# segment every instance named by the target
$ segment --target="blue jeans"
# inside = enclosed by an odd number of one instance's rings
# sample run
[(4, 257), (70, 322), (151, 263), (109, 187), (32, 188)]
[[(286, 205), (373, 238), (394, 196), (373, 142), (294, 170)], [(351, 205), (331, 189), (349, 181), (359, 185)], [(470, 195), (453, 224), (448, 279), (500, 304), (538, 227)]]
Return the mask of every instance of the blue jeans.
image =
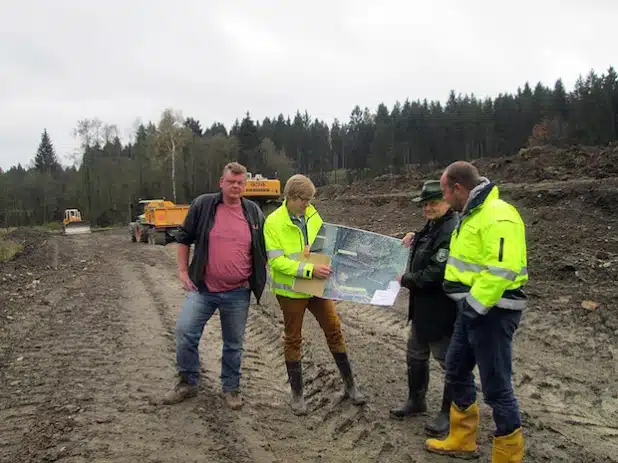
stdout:
[(495, 436), (506, 436), (521, 426), (521, 418), (518, 403), (512, 387), (512, 344), (513, 336), (518, 327), (522, 316), (522, 312), (494, 307), (485, 315), (471, 321), (460, 312), (456, 320), (449, 350), (446, 359), (446, 381), (452, 385), (454, 403), (461, 409), (467, 409), (476, 399), (476, 389), (474, 381), (473, 368), (478, 363), (482, 389), (485, 401), (492, 409), (496, 427)]
[(240, 371), (244, 337), (250, 299), (250, 288), (239, 288), (234, 290), (216, 293), (192, 291), (187, 294), (177, 321), (175, 332), (176, 338), (176, 357), (178, 373), (190, 384), (198, 384), (200, 377), (200, 363), (198, 347), (204, 328), (206, 324), (218, 308), (220, 317), (223, 342), (221, 366), (221, 379), (223, 392), (233, 391), (239, 388), (241, 374)]

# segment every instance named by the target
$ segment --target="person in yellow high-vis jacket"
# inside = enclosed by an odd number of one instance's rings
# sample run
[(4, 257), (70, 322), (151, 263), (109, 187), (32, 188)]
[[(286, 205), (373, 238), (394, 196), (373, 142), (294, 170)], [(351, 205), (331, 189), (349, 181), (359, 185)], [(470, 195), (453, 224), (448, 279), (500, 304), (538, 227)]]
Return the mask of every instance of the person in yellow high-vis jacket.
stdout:
[(331, 266), (298, 261), (298, 257), (304, 253), (308, 254), (324, 222), (315, 207), (310, 203), (315, 194), (315, 187), (309, 178), (298, 173), (288, 180), (284, 188), (284, 203), (266, 218), (264, 226), (264, 235), (271, 280), (270, 285), (271, 291), (275, 294), (283, 313), (285, 342), (284, 355), (291, 388), (291, 406), (295, 414), (302, 415), (307, 413), (307, 408), (303, 398), (303, 386), (301, 356), (302, 326), (305, 310), (309, 309), (315, 317), (324, 332), (329, 348), (335, 360), (345, 385), (344, 398), (350, 398), (351, 402), (357, 405), (363, 404), (367, 401), (358, 389), (347, 354), (339, 317), (336, 311), (334, 301), (298, 292), (293, 289), (295, 280), (299, 278), (310, 279), (315, 278), (326, 279), (332, 272)]
[(446, 380), (452, 388), (449, 435), (444, 439), (427, 439), (426, 448), (431, 452), (465, 458), (478, 456), (476, 437), (480, 419), (473, 373), (474, 366), (478, 364), (483, 394), (486, 402), (492, 409), (496, 428), (493, 439), (492, 463), (520, 463), (524, 458), (524, 442), (519, 406), (512, 387), (512, 340), (526, 305), (526, 297), (522, 288), (528, 281), (525, 225), (515, 207), (499, 198), (498, 188), (486, 178), (480, 176), (476, 168), (468, 162), (458, 161), (448, 166), (441, 178), (441, 188), (445, 199), (460, 215), (460, 221), (451, 238), (443, 286), (446, 293), (458, 303), (458, 313), (446, 361)]

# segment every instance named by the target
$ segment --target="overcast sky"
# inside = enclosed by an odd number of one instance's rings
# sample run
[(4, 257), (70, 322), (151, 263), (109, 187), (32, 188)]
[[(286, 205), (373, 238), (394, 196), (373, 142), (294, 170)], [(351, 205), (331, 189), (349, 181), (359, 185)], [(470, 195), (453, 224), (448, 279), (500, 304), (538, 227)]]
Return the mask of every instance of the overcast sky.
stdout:
[(390, 108), (398, 100), (423, 98), (445, 100), (450, 90), (490, 97), (504, 91), (513, 92), (526, 81), (552, 84), (560, 76), (570, 91), (576, 78), (592, 69), (603, 72), (618, 59), (615, 38), (618, 2), (611, 0), (591, 0), (583, 3), (572, 0), (517, 1), (453, 0), (416, 1), (394, 0), (315, 0), (311, 2), (267, 0), (0, 0), (0, 168), (31, 162), (45, 127), (61, 157), (78, 149), (71, 132), (79, 119), (97, 117), (120, 128), (128, 136), (136, 119), (156, 121), (164, 108), (172, 107), (208, 126), (218, 120), (228, 127), (249, 110), (254, 120), (283, 113), (293, 115), (297, 108), (330, 123), (335, 117), (346, 121), (355, 104), (374, 109), (382, 101)]

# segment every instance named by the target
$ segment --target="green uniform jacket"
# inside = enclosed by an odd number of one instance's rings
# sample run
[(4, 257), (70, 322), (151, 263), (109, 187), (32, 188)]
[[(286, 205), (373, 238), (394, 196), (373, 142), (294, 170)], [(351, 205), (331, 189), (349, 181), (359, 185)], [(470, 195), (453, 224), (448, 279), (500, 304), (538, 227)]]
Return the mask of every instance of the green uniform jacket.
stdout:
[(516, 208), (499, 198), (498, 188), (487, 180), (485, 180), (471, 192), (468, 202), (462, 213), (458, 227), (451, 236), (449, 257), (446, 266), (443, 287), (446, 293), (455, 300), (464, 299), (479, 314), (484, 315), (493, 307), (516, 310), (523, 310), (526, 306), (526, 296), (522, 289), (528, 280), (525, 226)]
[(307, 243), (301, 229), (293, 223), (287, 208), (285, 200), (280, 207), (267, 216), (264, 225), (264, 237), (271, 280), (270, 289), (275, 294), (292, 298), (311, 298), (311, 294), (300, 293), (293, 290), (294, 283), (297, 278), (311, 279), (313, 275), (313, 264), (297, 260), (302, 253), (306, 245), (312, 245), (323, 223), (322, 219), (313, 205), (309, 204), (305, 213), (308, 239)]

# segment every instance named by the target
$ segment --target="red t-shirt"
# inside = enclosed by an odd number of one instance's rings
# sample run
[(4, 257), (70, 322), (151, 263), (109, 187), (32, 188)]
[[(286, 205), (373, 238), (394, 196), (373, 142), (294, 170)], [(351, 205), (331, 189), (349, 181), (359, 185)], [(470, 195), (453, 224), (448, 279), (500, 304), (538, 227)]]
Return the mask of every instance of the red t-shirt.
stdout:
[(210, 292), (222, 292), (249, 285), (248, 280), (252, 272), (251, 241), (251, 235), (248, 223), (243, 212), (242, 205), (228, 205), (224, 203), (220, 203), (217, 208), (213, 226), (209, 235), (209, 246), (205, 272), (205, 284)]

